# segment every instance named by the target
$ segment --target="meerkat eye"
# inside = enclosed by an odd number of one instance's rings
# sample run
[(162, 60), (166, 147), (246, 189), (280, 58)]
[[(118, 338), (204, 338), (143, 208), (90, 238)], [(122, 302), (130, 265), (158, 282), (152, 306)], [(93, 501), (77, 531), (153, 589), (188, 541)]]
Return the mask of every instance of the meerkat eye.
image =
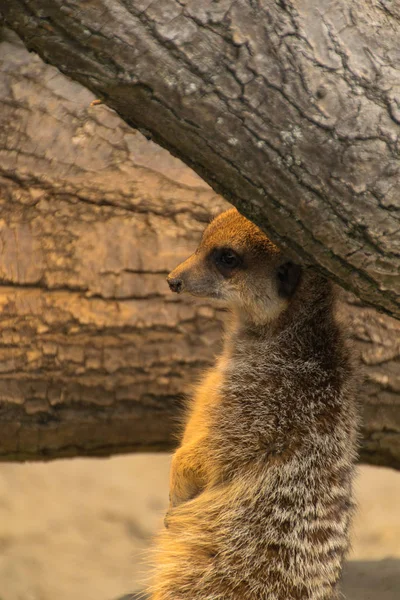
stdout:
[(286, 298), (290, 298), (295, 291), (300, 279), (301, 271), (301, 267), (297, 265), (290, 261), (281, 264), (277, 271), (278, 287), (278, 292), (280, 296)]
[(225, 266), (232, 268), (238, 265), (238, 258), (236, 254), (229, 250), (223, 250), (220, 255), (219, 258), (219, 262)]
[(214, 262), (217, 267), (221, 272), (224, 276), (229, 273), (240, 265), (241, 261), (240, 257), (232, 250), (228, 248), (222, 248), (215, 251), (213, 256)]

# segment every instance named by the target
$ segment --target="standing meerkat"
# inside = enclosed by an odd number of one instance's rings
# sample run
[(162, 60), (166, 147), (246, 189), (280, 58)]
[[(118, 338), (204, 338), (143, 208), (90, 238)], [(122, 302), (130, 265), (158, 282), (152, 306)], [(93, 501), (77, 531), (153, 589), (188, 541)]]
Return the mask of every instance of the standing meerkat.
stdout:
[(165, 531), (160, 534), (156, 550), (156, 568), (152, 600), (331, 600), (338, 597), (337, 585), (348, 543), (352, 509), (352, 481), (356, 456), (358, 420), (355, 402), (352, 361), (341, 330), (334, 317), (334, 296), (331, 283), (310, 269), (303, 269), (287, 259), (259, 228), (232, 209), (217, 217), (207, 228), (197, 251), (168, 276), (171, 291), (216, 299), (231, 310), (232, 316), (221, 355), (198, 387), (188, 407), (186, 423), (181, 445), (173, 456), (170, 480), (170, 502)]

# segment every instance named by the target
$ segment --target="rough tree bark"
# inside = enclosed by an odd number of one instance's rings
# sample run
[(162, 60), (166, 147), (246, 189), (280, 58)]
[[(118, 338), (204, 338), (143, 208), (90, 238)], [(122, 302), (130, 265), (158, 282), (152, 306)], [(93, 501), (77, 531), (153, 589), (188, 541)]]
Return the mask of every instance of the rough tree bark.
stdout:
[[(128, 127), (115, 113), (103, 106), (90, 106), (94, 96), (27, 52), (14, 35), (4, 31), (0, 45), (0, 69), (2, 73), (0, 99), (0, 460), (43, 459), (76, 455), (97, 455), (138, 450), (167, 450), (174, 445), (174, 420), (179, 411), (180, 398), (202, 369), (209, 365), (219, 344), (221, 314), (208, 305), (169, 294), (164, 275), (194, 249), (210, 213), (222, 211), (227, 205), (187, 167)], [(400, 322), (366, 308), (348, 295), (341, 304), (365, 366), (366, 382), (361, 393), (365, 420), (362, 460), (400, 468)]]
[(308, 262), (313, 262), (361, 299), (400, 318), (399, 268), (400, 264), (399, 207), (400, 177), (400, 8), (387, 0), (281, 0), (90, 0), (0, 0), (0, 9), (7, 23), (19, 33), (28, 47), (100, 96), (129, 123), (181, 158), (246, 215), (263, 227), (275, 241)]

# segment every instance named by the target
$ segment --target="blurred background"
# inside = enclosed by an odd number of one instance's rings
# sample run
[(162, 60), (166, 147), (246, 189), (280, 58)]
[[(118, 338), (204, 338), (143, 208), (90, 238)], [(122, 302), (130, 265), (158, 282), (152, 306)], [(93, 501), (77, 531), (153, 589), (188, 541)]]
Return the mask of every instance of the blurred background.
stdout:
[[(184, 165), (131, 129), (108, 108), (93, 104), (92, 94), (27, 52), (15, 35), (4, 29), (0, 35), (0, 281), (0, 452), (8, 460), (114, 451), (168, 447), (169, 417), (178, 396), (211, 360), (220, 336), (219, 314), (209, 306), (183, 301), (168, 294), (164, 276), (192, 250), (211, 214), (220, 212), (227, 204)], [(169, 455), (142, 453), (99, 459), (69, 458), (52, 462), (0, 463), (0, 600), (119, 600), (143, 589), (148, 573), (148, 554), (154, 534), (161, 525), (168, 498)], [(400, 596), (400, 472), (384, 468), (361, 466), (356, 483), (359, 508), (354, 526), (353, 550), (345, 570), (344, 587), (348, 600), (398, 600)], [(398, 411), (399, 373), (398, 324), (358, 307), (355, 299), (352, 325), (368, 375), (363, 392), (371, 451), (390, 459), (391, 437), (382, 435)]]
[[(163, 516), (167, 506), (169, 457), (165, 454), (142, 454), (104, 459), (68, 459), (45, 464), (41, 463), (18, 465), (0, 464), (0, 600), (119, 600), (142, 590), (149, 573), (148, 552), (151, 547), (153, 536), (162, 525)], [(355, 486), (359, 507), (354, 524), (353, 547), (344, 576), (344, 589), (347, 600), (398, 600), (400, 596), (400, 473), (384, 468), (362, 466), (359, 470)]]

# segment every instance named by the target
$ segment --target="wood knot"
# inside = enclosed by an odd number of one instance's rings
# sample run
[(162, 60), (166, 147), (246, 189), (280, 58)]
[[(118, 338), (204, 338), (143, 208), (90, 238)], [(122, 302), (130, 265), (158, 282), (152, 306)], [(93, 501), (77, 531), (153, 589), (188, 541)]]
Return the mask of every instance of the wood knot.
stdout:
[(322, 99), (326, 96), (328, 91), (326, 87), (324, 86), (319, 86), (317, 89), (315, 94), (317, 99)]

